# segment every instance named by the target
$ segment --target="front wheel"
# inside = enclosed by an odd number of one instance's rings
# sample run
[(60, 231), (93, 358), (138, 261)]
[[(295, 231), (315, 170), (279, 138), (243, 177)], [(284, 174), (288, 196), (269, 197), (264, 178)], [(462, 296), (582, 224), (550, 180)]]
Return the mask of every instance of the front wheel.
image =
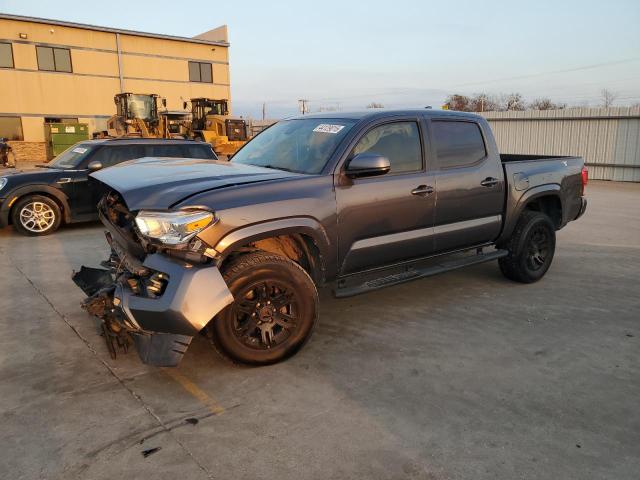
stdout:
[(532, 211), (524, 211), (519, 220), (510, 239), (504, 247), (510, 252), (507, 256), (499, 259), (499, 265), (502, 272), (509, 279), (523, 283), (532, 283), (541, 279), (550, 267), (555, 251), (555, 226), (549, 217), (543, 213)]
[(280, 255), (260, 251), (238, 256), (224, 269), (223, 276), (234, 298), (234, 303), (225, 308), (208, 326), (215, 347), (223, 354), (238, 362), (257, 365), (264, 365), (277, 362), (291, 356), (301, 348), (309, 338), (317, 321), (318, 315), (318, 294), (314, 283), (305, 270), (294, 262)]
[(31, 236), (38, 236), (47, 235), (57, 230), (62, 222), (61, 209), (55, 201), (48, 197), (40, 195), (28, 195), (17, 201), (12, 210), (12, 220), (14, 228), (20, 233)]

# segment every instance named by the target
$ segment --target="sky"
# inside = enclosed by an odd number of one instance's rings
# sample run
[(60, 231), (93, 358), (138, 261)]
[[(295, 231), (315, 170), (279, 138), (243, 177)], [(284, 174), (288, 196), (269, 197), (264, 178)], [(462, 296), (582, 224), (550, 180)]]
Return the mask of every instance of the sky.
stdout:
[(308, 99), (311, 111), (325, 109), (358, 110), (375, 101), (389, 108), (441, 106), (448, 94), (503, 93), (520, 92), (528, 101), (542, 96), (571, 105), (599, 105), (603, 87), (617, 93), (616, 105), (640, 104), (640, 0), (525, 1), (515, 0), (384, 1), (284, 0), (228, 2), (216, 1), (135, 1), (75, 2), (67, 12), (58, 1), (0, 0), (1, 12), (190, 37), (227, 23), (231, 42), (230, 59), (233, 113), (260, 118), (263, 102), (270, 119), (297, 113), (299, 98)]

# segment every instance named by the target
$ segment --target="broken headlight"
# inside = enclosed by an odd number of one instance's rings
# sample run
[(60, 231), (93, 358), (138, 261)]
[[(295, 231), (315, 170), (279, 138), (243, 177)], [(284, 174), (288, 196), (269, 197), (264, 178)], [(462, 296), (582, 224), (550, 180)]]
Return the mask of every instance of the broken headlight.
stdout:
[(136, 225), (140, 233), (147, 238), (158, 241), (166, 245), (174, 246), (184, 244), (215, 221), (215, 215), (211, 212), (200, 210), (188, 210), (167, 212), (147, 211), (141, 210), (135, 218)]

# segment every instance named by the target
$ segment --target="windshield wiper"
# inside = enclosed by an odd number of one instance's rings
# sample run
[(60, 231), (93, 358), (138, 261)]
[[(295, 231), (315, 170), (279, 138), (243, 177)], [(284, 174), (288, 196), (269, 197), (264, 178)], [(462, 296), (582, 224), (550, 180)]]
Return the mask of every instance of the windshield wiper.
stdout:
[(288, 172), (296, 173), (300, 173), (295, 170), (284, 167), (277, 167), (273, 165), (256, 165), (264, 168), (266, 168), (280, 170)]

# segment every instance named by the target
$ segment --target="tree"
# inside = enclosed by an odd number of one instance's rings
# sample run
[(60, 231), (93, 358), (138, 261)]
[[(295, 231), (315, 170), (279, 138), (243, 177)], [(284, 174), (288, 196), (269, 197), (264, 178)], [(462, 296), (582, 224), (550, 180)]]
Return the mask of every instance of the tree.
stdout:
[(374, 102), (369, 103), (366, 108), (371, 109), (384, 108), (384, 106), (382, 103)]
[(448, 110), (461, 111), (470, 111), (469, 108), (470, 100), (468, 96), (458, 94), (454, 94), (448, 96), (445, 102), (445, 106), (446, 106)]
[(499, 102), (494, 96), (483, 93), (476, 93), (470, 100), (469, 110), (467, 111), (478, 112), (497, 111), (501, 110)]
[(567, 104), (560, 103), (556, 104), (546, 97), (535, 99), (535, 100), (529, 104), (529, 109), (536, 110), (550, 110), (565, 109)]
[(506, 96), (505, 101), (504, 109), (508, 111), (522, 111), (526, 109), (526, 105), (522, 96), (520, 93), (512, 93)]
[(606, 108), (611, 107), (617, 98), (618, 97), (618, 93), (617, 92), (613, 92), (607, 89), (602, 89), (601, 92), (602, 106)]

